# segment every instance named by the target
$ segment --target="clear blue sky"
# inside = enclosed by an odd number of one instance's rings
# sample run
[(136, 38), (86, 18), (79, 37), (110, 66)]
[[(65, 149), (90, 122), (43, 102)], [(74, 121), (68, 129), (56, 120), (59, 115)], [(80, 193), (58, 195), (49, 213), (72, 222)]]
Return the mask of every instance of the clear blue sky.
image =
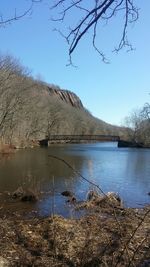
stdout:
[[(114, 47), (117, 42), (116, 38), (120, 31), (120, 21), (116, 19), (109, 28), (105, 27), (102, 28), (102, 33), (98, 35), (97, 43), (101, 44), (111, 62), (110, 64), (104, 64), (93, 49), (90, 43), (90, 34), (82, 41), (73, 56), (73, 61), (79, 68), (67, 67), (66, 65), (68, 60), (67, 49), (67, 45), (62, 37), (57, 32), (51, 31), (55, 26), (50, 19), (51, 14), (47, 5), (37, 4), (34, 9), (32, 15), (15, 22), (4, 28), (0, 28), (0, 49), (1, 53), (8, 53), (20, 59), (21, 63), (31, 69), (34, 76), (40, 74), (44, 81), (58, 85), (62, 88), (70, 90), (76, 93), (80, 98), (86, 108), (90, 110), (93, 115), (107, 122), (114, 124), (120, 124), (125, 116), (129, 114), (132, 109), (140, 107), (146, 102), (150, 100), (149, 94), (150, 90), (150, 20), (149, 16), (150, 8), (150, 1), (142, 1), (136, 0), (140, 8), (140, 17), (137, 23), (129, 29), (129, 38), (136, 50), (129, 53), (122, 51), (117, 55), (111, 53)], [(28, 0), (1, 0), (0, 11), (3, 15), (7, 14), (8, 16), (13, 13), (16, 7), (19, 12), (28, 6)], [(71, 16), (70, 20), (76, 17)]]

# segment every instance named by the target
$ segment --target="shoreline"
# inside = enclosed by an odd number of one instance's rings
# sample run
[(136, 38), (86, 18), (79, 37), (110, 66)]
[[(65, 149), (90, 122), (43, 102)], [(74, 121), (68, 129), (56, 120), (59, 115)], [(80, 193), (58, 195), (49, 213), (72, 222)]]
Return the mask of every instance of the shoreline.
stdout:
[(68, 267), (72, 266), (77, 267), (82, 266), (86, 267), (113, 266), (126, 267), (130, 265), (139, 266), (149, 266), (144, 264), (150, 260), (150, 253), (149, 249), (150, 239), (149, 231), (150, 213), (150, 206), (141, 209), (125, 208), (120, 205), (115, 199), (101, 198), (99, 195), (87, 201), (83, 205), (77, 208), (85, 209), (90, 212), (78, 219), (70, 218), (65, 218), (58, 215), (54, 215), (44, 218), (36, 218), (28, 219), (20, 218), (17, 214), (13, 216), (1, 218), (0, 237), (1, 250), (0, 251), (0, 263), (3, 262), (0, 266), (10, 267), (24, 266), (49, 266), (56, 267), (54, 266)]

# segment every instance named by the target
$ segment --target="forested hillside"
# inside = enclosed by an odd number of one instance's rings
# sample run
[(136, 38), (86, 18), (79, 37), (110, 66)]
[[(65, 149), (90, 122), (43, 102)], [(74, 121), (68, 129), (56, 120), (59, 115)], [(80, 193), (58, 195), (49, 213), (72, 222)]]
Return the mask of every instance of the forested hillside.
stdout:
[(107, 134), (118, 135), (123, 133), (122, 128), (116, 127), (108, 124), (103, 121), (93, 117), (84, 107), (80, 99), (73, 93), (67, 90), (63, 90), (56, 86), (45, 83), (35, 79), (29, 74), (28, 70), (21, 66), (18, 61), (9, 56), (1, 56), (0, 59), (0, 139), (1, 143), (7, 143), (22, 146), (27, 146), (37, 140), (42, 139), (52, 134)]

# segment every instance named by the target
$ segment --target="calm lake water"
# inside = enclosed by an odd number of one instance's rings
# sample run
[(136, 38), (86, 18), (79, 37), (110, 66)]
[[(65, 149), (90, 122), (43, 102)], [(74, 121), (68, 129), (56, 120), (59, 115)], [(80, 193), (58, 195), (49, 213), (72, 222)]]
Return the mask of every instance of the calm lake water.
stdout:
[[(82, 180), (80, 176), (76, 174), (61, 161), (48, 157), (48, 155), (58, 156), (66, 161), (86, 178), (99, 185), (104, 192), (113, 191), (119, 193), (124, 202), (124, 205), (128, 207), (141, 207), (150, 203), (150, 196), (146, 193), (150, 192), (150, 149), (122, 148), (118, 148), (116, 142), (100, 142), (102, 143), (80, 144), (54, 145), (48, 148), (41, 148), (21, 150), (8, 158), (1, 158), (0, 163), (0, 206), (12, 211), (21, 211), (30, 214), (37, 214), (41, 216), (46, 216), (54, 212), (66, 216), (71, 216), (73, 212), (73, 208), (66, 202), (66, 198), (61, 195), (61, 191), (69, 190), (73, 191), (79, 200), (85, 200), (88, 189), (92, 189), (88, 183)], [(29, 203), (22, 203), (11, 199), (8, 193), (14, 191), (20, 186), (33, 189), (39, 193), (39, 201), (33, 204)]]

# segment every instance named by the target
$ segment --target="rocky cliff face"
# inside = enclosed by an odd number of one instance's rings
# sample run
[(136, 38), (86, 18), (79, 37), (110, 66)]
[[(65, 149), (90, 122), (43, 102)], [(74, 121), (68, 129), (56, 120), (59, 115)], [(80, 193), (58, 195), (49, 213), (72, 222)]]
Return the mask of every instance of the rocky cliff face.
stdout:
[(78, 96), (74, 93), (70, 91), (66, 90), (59, 89), (55, 89), (50, 87), (48, 89), (50, 94), (57, 96), (58, 98), (74, 107), (82, 109), (83, 108), (84, 108), (82, 103)]

